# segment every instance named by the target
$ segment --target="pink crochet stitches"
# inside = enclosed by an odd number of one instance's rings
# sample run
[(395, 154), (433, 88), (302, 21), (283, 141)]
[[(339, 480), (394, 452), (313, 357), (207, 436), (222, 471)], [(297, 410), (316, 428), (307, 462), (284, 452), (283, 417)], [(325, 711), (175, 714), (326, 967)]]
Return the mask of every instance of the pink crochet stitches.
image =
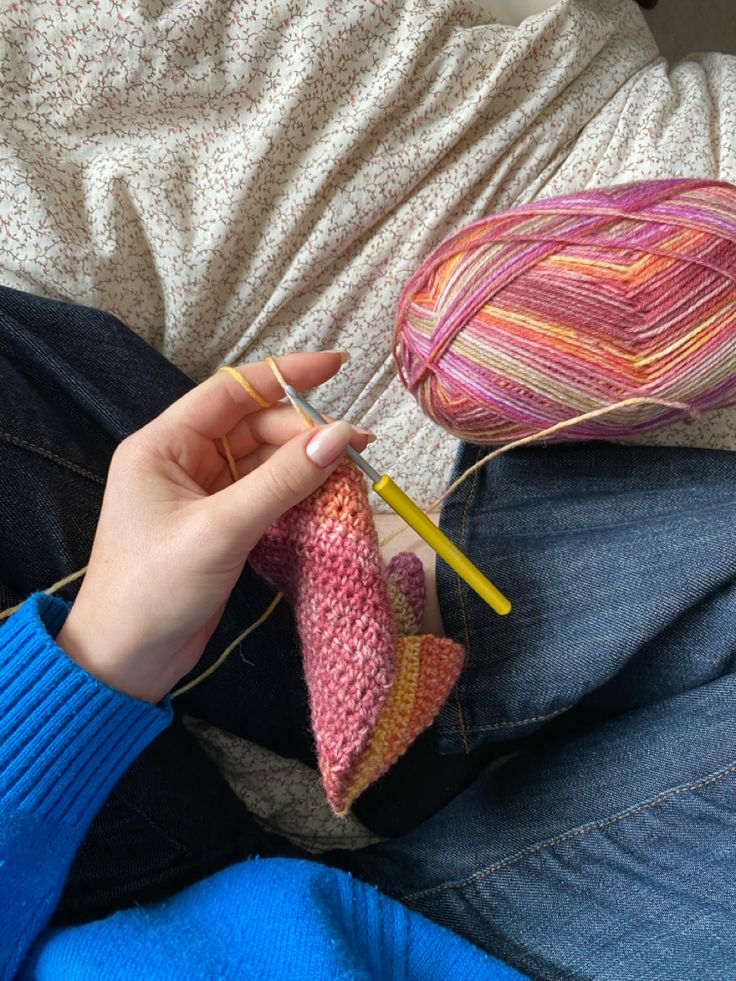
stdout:
[(454, 684), (463, 662), (463, 648), (447, 638), (407, 636), (416, 632), (424, 603), (424, 577), (420, 560), (404, 552), (384, 570), (363, 476), (352, 464), (343, 464), (315, 494), (283, 516), (267, 533), (251, 556), (253, 566), (287, 594), (294, 606), (301, 639), (317, 755), (328, 800), (337, 813), (345, 813), (356, 796), (388, 769), (432, 720)]

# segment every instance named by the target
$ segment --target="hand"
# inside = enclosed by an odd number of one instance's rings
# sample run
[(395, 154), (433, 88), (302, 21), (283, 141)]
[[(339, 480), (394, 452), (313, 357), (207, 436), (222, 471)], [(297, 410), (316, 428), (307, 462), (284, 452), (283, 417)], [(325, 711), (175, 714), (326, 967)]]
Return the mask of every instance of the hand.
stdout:
[[(248, 555), (260, 537), (281, 514), (316, 490), (339, 464), (349, 443), (361, 451), (372, 437), (341, 422), (311, 430), (286, 403), (262, 409), (229, 373), (219, 373), (187, 394), (149, 424), (122, 442), (113, 456), (87, 574), (57, 642), (73, 659), (112, 687), (156, 703), (196, 665), (219, 620)], [(301, 390), (320, 384), (337, 372), (344, 358), (337, 351), (283, 356), (278, 363), (287, 380)], [(237, 369), (264, 398), (275, 401), (284, 395), (267, 363), (257, 363)], [(220, 442), (227, 436), (241, 479), (234, 483)]]

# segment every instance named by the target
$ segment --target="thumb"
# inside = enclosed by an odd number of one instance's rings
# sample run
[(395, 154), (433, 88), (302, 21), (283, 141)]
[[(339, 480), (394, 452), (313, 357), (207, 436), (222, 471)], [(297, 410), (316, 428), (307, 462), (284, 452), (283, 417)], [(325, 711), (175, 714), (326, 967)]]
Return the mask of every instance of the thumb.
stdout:
[(250, 549), (278, 517), (315, 491), (341, 463), (354, 432), (346, 421), (338, 421), (299, 434), (281, 446), (262, 464), (250, 473), (210, 498), (217, 511), (215, 519), (229, 529), (232, 536), (238, 538), (243, 546)]

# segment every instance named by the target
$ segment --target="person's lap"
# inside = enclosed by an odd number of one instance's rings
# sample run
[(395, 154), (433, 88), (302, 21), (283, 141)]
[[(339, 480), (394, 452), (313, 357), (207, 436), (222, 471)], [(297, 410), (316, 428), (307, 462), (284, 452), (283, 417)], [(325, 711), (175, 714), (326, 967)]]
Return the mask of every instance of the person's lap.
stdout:
[[(600, 442), (519, 450), (476, 472), (446, 503), (442, 522), (458, 534), (458, 544), (500, 581), (514, 603), (513, 613), (505, 618), (490, 616), (484, 603), (439, 562), (438, 585), (446, 628), (466, 644), (468, 660), (456, 690), (438, 720), (444, 751), (456, 751), (529, 733), (578, 705), (598, 713), (626, 711), (699, 686), (731, 670), (736, 647), (735, 603), (736, 529), (732, 514), (736, 487), (736, 453), (703, 450), (623, 446)], [(456, 470), (461, 472), (485, 452), (482, 447), (463, 446)]]
[(736, 905), (734, 824), (735, 820), (736, 731), (733, 722), (736, 682), (730, 674), (697, 689), (572, 734), (558, 734), (488, 770), (447, 807), (410, 834), (354, 854), (334, 857), (338, 864), (537, 978), (731, 978), (736, 952), (731, 926)]
[[(438, 574), (440, 602), (447, 631), (465, 642), (470, 655), (459, 684), (435, 727), (443, 751), (494, 746), (510, 755), (491, 766), (445, 808), (408, 834), (335, 861), (538, 978), (731, 978), (736, 949), (730, 928), (734, 907), (736, 728), (736, 524), (733, 520), (736, 455), (709, 451), (590, 445), (526, 450), (500, 459), (465, 484), (443, 510), (443, 522), (463, 548), (497, 580), (515, 604), (508, 619), (490, 617), (481, 602), (440, 563)], [(454, 477), (475, 461), (482, 449), (462, 447)]]
[[(194, 384), (118, 320), (101, 312), (0, 288), (0, 447), (4, 488), (0, 497), (0, 610), (84, 567), (89, 556), (110, 458), (118, 442), (153, 418)], [(184, 727), (176, 722), (131, 766), (92, 825), (73, 867), (56, 917), (62, 922), (95, 918), (120, 907), (164, 895), (253, 853), (289, 855), (294, 850), (278, 837), (263, 833)], [(233, 653), (225, 673), (215, 672), (205, 683), (174, 701), (178, 717), (185, 711), (259, 742), (276, 752), (312, 762), (306, 699), (293, 623), (287, 604), (281, 603), (259, 633), (261, 643)], [(195, 674), (207, 667), (272, 602), (273, 590), (247, 567)], [(59, 595), (73, 599), (81, 579), (63, 588)]]
[[(732, 506), (736, 456), (708, 451), (646, 449), (591, 444), (530, 450), (503, 457), (465, 483), (443, 508), (442, 524), (510, 596), (515, 608), (510, 618), (497, 618), (440, 563), (438, 573), (439, 602), (447, 631), (467, 645), (469, 663), (435, 726), (357, 806), (358, 815), (391, 820), (391, 798), (399, 800), (394, 828), (407, 833), (370, 849), (326, 856), (538, 977), (682, 977), (681, 965), (704, 963), (713, 978), (733, 954), (724, 919), (735, 898), (724, 869), (733, 861), (729, 789), (736, 753), (732, 682), (736, 635)], [(184, 392), (192, 383), (131, 332), (106, 315), (1, 290), (0, 371), (5, 394), (0, 436), (6, 485), (0, 503), (4, 542), (0, 586), (3, 608), (85, 564), (91, 543), (107, 465), (115, 444)], [(192, 792), (198, 819), (184, 828), (181, 760), (198, 754), (175, 730), (170, 753), (162, 743), (155, 761), (140, 757), (99, 817), (70, 880), (69, 916), (101, 915), (105, 908), (147, 898), (252, 852), (289, 854), (286, 843), (262, 835), (244, 808), (228, 799), (228, 789), (204, 759)], [(306, 702), (293, 623), (284, 604), (208, 681), (178, 700), (188, 710), (280, 753), (311, 761)], [(247, 570), (203, 661), (203, 668), (265, 608), (273, 593)], [(133, 836), (145, 842), (137, 858), (164, 855), (148, 882), (120, 882), (104, 863)], [(164, 796), (169, 758), (172, 806), (159, 809), (156, 819), (170, 824), (151, 836), (150, 815), (132, 828), (136, 809), (146, 811), (154, 786)], [(466, 468), (482, 450), (464, 445), (457, 470)], [(207, 815), (222, 807), (218, 833), (207, 836)], [(105, 897), (93, 911), (78, 900), (96, 889)], [(194, 842), (202, 834), (205, 858)]]

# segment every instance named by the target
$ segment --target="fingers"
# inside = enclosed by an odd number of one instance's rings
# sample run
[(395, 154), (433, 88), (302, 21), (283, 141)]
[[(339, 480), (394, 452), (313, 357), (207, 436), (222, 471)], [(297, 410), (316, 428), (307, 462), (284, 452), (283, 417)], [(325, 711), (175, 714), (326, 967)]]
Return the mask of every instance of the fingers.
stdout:
[[(228, 373), (218, 372), (169, 407), (152, 425), (187, 427), (210, 439), (220, 438), (232, 430), (243, 417), (263, 406)], [(300, 390), (315, 387), (335, 375), (347, 358), (342, 352), (328, 351), (284, 355), (278, 358), (278, 365), (288, 382)], [(285, 395), (266, 361), (237, 367), (237, 370), (262, 397), (270, 402), (277, 402)]]
[[(262, 445), (278, 446), (307, 429), (305, 422), (288, 403), (280, 403), (268, 409), (264, 409), (247, 416), (226, 435), (235, 459), (245, 457), (254, 452)], [(351, 444), (360, 451), (375, 437), (364, 430), (354, 427), (355, 437)], [(359, 437), (367, 437), (359, 444), (355, 441)], [(330, 415), (324, 415), (328, 421), (334, 421)]]
[[(278, 450), (280, 445), (289, 439), (304, 432), (304, 426), (299, 419), (300, 424), (286, 434), (282, 432), (270, 434), (274, 437), (271, 441), (260, 443), (252, 451), (243, 453), (235, 450), (230, 434), (228, 436), (238, 476), (240, 479), (255, 470), (268, 460)], [(357, 430), (353, 426), (353, 434), (350, 441), (350, 445), (359, 452), (363, 452), (367, 445), (375, 440), (375, 436)], [(233, 483), (233, 477), (228, 466), (210, 488), (210, 493), (216, 493), (229, 486)], [(273, 410), (264, 410), (270, 412)]]
[(279, 516), (314, 492), (339, 465), (354, 434), (350, 426), (342, 421), (299, 434), (271, 453), (260, 466), (235, 483), (209, 498), (207, 504), (213, 508), (215, 523), (228, 529), (228, 533), (244, 552), (249, 550)]

